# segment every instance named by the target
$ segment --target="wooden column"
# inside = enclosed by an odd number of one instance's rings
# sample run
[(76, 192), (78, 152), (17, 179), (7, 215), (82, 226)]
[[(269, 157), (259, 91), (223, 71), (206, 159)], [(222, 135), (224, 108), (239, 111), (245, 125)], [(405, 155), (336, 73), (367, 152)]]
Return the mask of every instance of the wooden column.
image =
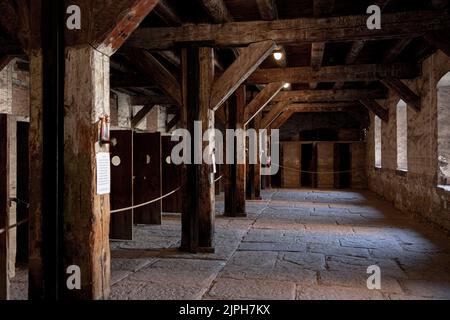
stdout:
[[(182, 195), (183, 208), (182, 215), (182, 237), (181, 250), (194, 253), (201, 251), (213, 252), (215, 203), (213, 166), (204, 162), (203, 151), (209, 146), (209, 142), (204, 142), (195, 148), (194, 140), (202, 139), (204, 132), (214, 127), (214, 115), (210, 107), (211, 85), (214, 78), (214, 53), (212, 48), (191, 46), (182, 49), (182, 82), (181, 86), (183, 105), (181, 115), (181, 121), (182, 127), (188, 130), (192, 139), (191, 156), (191, 164), (185, 165), (183, 180), (184, 185)], [(202, 124), (201, 138), (195, 132), (195, 122)]]
[(9, 254), (9, 203), (9, 144), (9, 120), (7, 114), (0, 114), (0, 300), (7, 300), (9, 297), (9, 272), (8, 268)]
[[(246, 184), (245, 145), (239, 147), (244, 148), (244, 152), (242, 152), (240, 161), (244, 164), (238, 164), (238, 144), (237, 146), (238, 137), (235, 137), (234, 146), (234, 164), (226, 164), (225, 201), (225, 211), (223, 215), (233, 217), (246, 216), (245, 203), (246, 194), (245, 189)], [(243, 130), (244, 128), (244, 110), (246, 103), (246, 91), (245, 86), (240, 86), (230, 98), (228, 103), (227, 128), (235, 130), (239, 129)], [(244, 130), (240, 134), (244, 135), (240, 139), (245, 142)]]
[[(250, 164), (249, 152), (247, 152), (246, 155), (247, 164), (246, 165), (246, 199), (250, 200), (254, 200), (255, 198), (255, 166), (254, 164)], [(255, 129), (254, 121), (252, 119), (249, 124), (249, 129)], [(249, 146), (249, 140), (250, 139), (246, 138), (247, 146)]]
[(110, 114), (109, 61), (109, 57), (87, 45), (78, 47), (66, 48), (65, 78), (64, 153), (64, 225), (65, 229), (64, 238), (64, 262), (65, 268), (71, 265), (78, 265), (82, 271), (81, 276), (81, 290), (68, 291), (67, 295), (74, 298), (91, 299), (100, 299), (109, 296), (110, 266), (109, 231), (110, 219), (110, 200), (109, 195), (98, 195), (96, 185), (96, 155), (101, 152), (109, 152), (108, 145), (98, 143), (99, 127), (100, 118)]
[(262, 114), (260, 112), (254, 119), (254, 127), (258, 134), (257, 147), (257, 164), (254, 165), (255, 169), (254, 170), (254, 180), (255, 192), (254, 197), (255, 195), (255, 200), (261, 200), (261, 172), (260, 151), (260, 146), (259, 131), (261, 127)]

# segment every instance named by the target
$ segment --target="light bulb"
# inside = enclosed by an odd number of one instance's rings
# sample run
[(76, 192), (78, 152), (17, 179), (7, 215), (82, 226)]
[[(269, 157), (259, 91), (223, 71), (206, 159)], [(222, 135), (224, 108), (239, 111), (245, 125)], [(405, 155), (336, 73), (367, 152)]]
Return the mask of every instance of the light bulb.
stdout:
[(275, 52), (273, 55), (275, 59), (275, 60), (280, 61), (283, 57), (283, 53), (279, 52)]
[(288, 89), (290, 87), (290, 83), (285, 83), (283, 86), (284, 89)]

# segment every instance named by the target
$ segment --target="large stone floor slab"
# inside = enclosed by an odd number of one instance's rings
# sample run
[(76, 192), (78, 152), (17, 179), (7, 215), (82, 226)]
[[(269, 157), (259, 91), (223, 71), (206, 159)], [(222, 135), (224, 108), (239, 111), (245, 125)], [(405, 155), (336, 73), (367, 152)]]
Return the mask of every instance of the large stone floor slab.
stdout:
[[(400, 212), (370, 192), (319, 190), (273, 190), (263, 192), (263, 200), (247, 202), (248, 217), (234, 219), (223, 216), (223, 196), (217, 197), (216, 238), (215, 253), (187, 254), (179, 251), (181, 232), (180, 216), (164, 214), (162, 226), (136, 226), (133, 241), (111, 241), (112, 255), (112, 299), (152, 300), (157, 299), (295, 299), (303, 300), (332, 299), (450, 299), (450, 239), (436, 230)], [(18, 299), (26, 298), (26, 271), (18, 270), (16, 278), (12, 280), (12, 297)], [(381, 271), (381, 290), (371, 290), (367, 289), (368, 266), (378, 266)]]

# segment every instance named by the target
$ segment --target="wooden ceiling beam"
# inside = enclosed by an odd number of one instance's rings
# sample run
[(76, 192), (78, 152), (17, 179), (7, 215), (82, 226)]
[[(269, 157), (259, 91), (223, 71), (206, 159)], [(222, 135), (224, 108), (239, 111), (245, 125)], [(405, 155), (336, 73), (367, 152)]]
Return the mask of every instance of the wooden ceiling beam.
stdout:
[(285, 110), (274, 120), (270, 126), (270, 129), (278, 129), (283, 125), (284, 125), (289, 118), (294, 114), (294, 111), (292, 110)]
[(280, 81), (292, 83), (326, 82), (347, 81), (377, 81), (383, 78), (389, 77), (405, 79), (412, 79), (418, 76), (420, 72), (420, 66), (413, 64), (388, 64), (386, 65), (369, 64), (365, 65), (341, 66), (331, 66), (323, 67), (317, 71), (310, 67), (305, 67), (262, 69), (255, 71), (248, 79), (248, 83), (253, 84), (263, 84)]
[(155, 8), (160, 0), (116, 0), (108, 3), (108, 5), (98, 5), (98, 1), (86, 0), (71, 0), (69, 4), (79, 6), (83, 17), (81, 20), (81, 28), (78, 30), (72, 30), (65, 33), (65, 42), (67, 46), (76, 46), (82, 44), (89, 44), (97, 50), (109, 56), (115, 53), (135, 30), (149, 13)]
[(379, 30), (368, 30), (367, 25), (367, 15), (324, 18), (320, 19), (310, 18), (304, 18), (284, 20), (266, 21), (235, 22), (219, 24), (191, 24), (173, 28), (141, 28), (132, 35), (127, 43), (128, 46), (157, 50), (163, 50), (175, 47), (178, 42), (213, 42), (218, 47), (244, 46), (256, 42), (272, 40), (279, 44), (292, 43), (334, 42), (364, 40), (375, 40), (422, 36), (427, 32), (443, 30), (450, 28), (450, 20), (446, 11), (416, 11), (412, 12), (391, 13), (383, 15), (383, 28)]
[(262, 19), (263, 20), (270, 21), (277, 20), (278, 18), (278, 12), (277, 7), (276, 0), (256, 0), (260, 15)]
[(357, 101), (364, 98), (371, 99), (383, 99), (387, 98), (387, 94), (385, 90), (375, 89), (351, 89), (347, 90), (309, 90), (287, 91), (280, 92), (273, 100), (275, 102), (285, 101), (298, 102), (324, 102), (331, 101), (329, 102), (350, 101)]
[(442, 33), (435, 32), (431, 32), (426, 34), (424, 38), (431, 45), (444, 52), (446, 55), (450, 57), (450, 40), (448, 39), (448, 35), (450, 31), (449, 29), (447, 32), (440, 32)]
[(169, 97), (175, 101), (178, 106), (182, 106), (181, 92), (181, 88), (179, 83), (177, 79), (154, 57), (149, 53), (143, 50), (137, 49), (132, 49), (127, 51), (129, 60), (138, 68), (144, 72), (149, 79), (149, 83), (158, 85), (163, 92)]
[(159, 0), (159, 4), (155, 7), (154, 12), (163, 22), (170, 26), (179, 26), (183, 24), (182, 20), (180, 19), (178, 15), (173, 9), (167, 2), (167, 0)]
[(138, 126), (146, 117), (154, 107), (156, 105), (145, 105), (131, 120), (131, 124), (132, 128), (134, 128)]
[(290, 104), (287, 110), (291, 110), (297, 113), (311, 113), (334, 112), (347, 112), (351, 109), (361, 107), (361, 103), (353, 104), (299, 104)]
[(163, 96), (132, 96), (130, 97), (131, 105), (153, 105), (151, 104), (160, 105), (172, 105), (177, 104), (173, 100), (167, 97)]
[(362, 105), (363, 105), (370, 111), (379, 117), (379, 118), (385, 122), (389, 122), (389, 114), (388, 110), (384, 109), (381, 105), (374, 100), (368, 99), (361, 99), (360, 101)]
[(287, 101), (281, 101), (274, 105), (266, 115), (264, 115), (261, 121), (261, 128), (264, 129), (270, 126), (270, 125), (281, 113), (285, 111), (288, 106), (291, 102)]
[(237, 88), (244, 83), (247, 79), (274, 50), (276, 46), (273, 41), (265, 41), (252, 44), (246, 48), (242, 50), (240, 55), (233, 63), (213, 84), (211, 98), (211, 108), (215, 111), (232, 95)]
[(384, 59), (384, 63), (393, 63), (397, 58), (403, 51), (411, 42), (414, 39), (410, 38), (405, 38), (398, 41), (397, 41), (395, 45), (386, 53)]
[(400, 80), (391, 78), (386, 78), (381, 81), (387, 88), (392, 90), (398, 94), (407, 104), (409, 106), (413, 107), (416, 111), (420, 111), (421, 107), (421, 100), (420, 96), (416, 95), (411, 89)]
[(264, 87), (264, 89), (258, 93), (256, 97), (245, 107), (245, 114), (244, 118), (245, 124), (243, 125), (248, 126), (252, 119), (256, 116), (271, 102), (278, 93), (282, 90), (285, 83), (283, 82), (277, 82), (275, 83), (271, 83)]
[(203, 7), (208, 14), (213, 20), (216, 23), (221, 23), (230, 22), (234, 20), (224, 3), (223, 0), (200, 0), (200, 2)]
[(166, 127), (167, 131), (171, 131), (171, 129), (177, 125), (181, 118), (181, 116), (179, 112), (177, 113), (176, 113), (174, 117), (168, 122)]

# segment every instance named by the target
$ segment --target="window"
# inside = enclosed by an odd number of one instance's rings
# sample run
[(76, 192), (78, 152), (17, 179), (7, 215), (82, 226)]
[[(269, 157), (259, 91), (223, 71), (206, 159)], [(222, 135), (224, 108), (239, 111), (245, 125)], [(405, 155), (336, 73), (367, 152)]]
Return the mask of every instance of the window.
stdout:
[(440, 185), (450, 185), (450, 71), (438, 82), (437, 88), (438, 128), (438, 177)]
[(407, 154), (407, 104), (401, 99), (397, 105), (396, 115), (397, 113), (397, 170), (407, 171), (408, 167)]
[(380, 168), (382, 164), (381, 159), (381, 119), (377, 116), (375, 116), (375, 130), (374, 134), (375, 146), (375, 167)]

